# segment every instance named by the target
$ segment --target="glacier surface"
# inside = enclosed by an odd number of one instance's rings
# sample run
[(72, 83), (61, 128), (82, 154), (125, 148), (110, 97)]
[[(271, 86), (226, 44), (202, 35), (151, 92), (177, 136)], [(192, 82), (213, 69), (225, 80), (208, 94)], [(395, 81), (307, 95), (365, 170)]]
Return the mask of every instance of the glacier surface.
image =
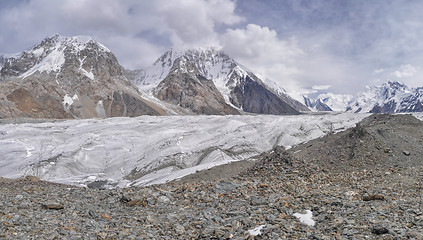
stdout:
[(274, 116), (270, 115), (248, 116), (166, 116), (162, 117), (144, 116), (133, 118), (120, 118), (77, 120), (37, 123), (5, 124), (0, 125), (0, 177), (16, 178), (28, 175), (35, 175), (44, 180), (69, 184), (84, 185), (94, 181), (107, 181), (108, 186), (124, 187), (157, 184), (173, 180), (198, 171), (234, 161), (245, 160), (279, 145), (290, 147), (322, 136), (329, 132), (340, 131), (353, 126), (369, 114), (338, 113), (340, 114), (315, 114), (295, 116)]

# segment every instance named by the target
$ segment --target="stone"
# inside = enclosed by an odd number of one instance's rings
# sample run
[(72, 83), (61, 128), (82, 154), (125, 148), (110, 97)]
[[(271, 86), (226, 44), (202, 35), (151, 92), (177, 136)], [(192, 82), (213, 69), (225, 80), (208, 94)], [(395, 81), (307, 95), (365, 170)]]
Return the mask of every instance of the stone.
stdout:
[(96, 216), (96, 215), (93, 210), (90, 209), (88, 212), (88, 214), (90, 217), (95, 218)]
[(132, 207), (137, 206), (141, 206), (146, 207), (147, 205), (147, 201), (144, 199), (135, 199), (137, 200), (132, 200), (128, 202), (127, 201), (127, 205)]
[(169, 203), (170, 201), (171, 200), (167, 197), (165, 196), (161, 196), (158, 198), (158, 202), (161, 203)]
[(101, 216), (103, 219), (107, 220), (111, 220), (112, 218), (106, 213), (102, 213)]
[(51, 203), (47, 203), (42, 205), (44, 207), (42, 208), (54, 210), (59, 210), (64, 209), (64, 206), (62, 204), (53, 202), (49, 202)]
[(40, 181), (40, 178), (35, 176), (29, 176), (31, 175), (27, 176), (26, 175), (25, 180), (33, 182), (37, 182)]
[(373, 227), (371, 231), (373, 233), (377, 235), (380, 235), (389, 233), (389, 230), (383, 225), (385, 224), (380, 223), (376, 223)]
[(213, 189), (215, 192), (219, 194), (222, 193), (235, 190), (237, 186), (230, 182), (218, 182), (220, 183), (216, 183)]
[(374, 194), (372, 195), (367, 195), (362, 197), (362, 200), (365, 201), (381, 200), (385, 200), (385, 197), (382, 195)]
[(403, 151), (403, 154), (407, 156), (411, 155), (410, 154), (410, 152), (408, 151)]

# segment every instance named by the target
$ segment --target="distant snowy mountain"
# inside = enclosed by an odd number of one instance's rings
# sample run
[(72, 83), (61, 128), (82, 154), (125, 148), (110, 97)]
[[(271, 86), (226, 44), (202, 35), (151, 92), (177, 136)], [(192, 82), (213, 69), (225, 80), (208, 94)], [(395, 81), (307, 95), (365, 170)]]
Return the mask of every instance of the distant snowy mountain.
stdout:
[(303, 96), (304, 101), (305, 105), (305, 106), (309, 107), (312, 111), (333, 111), (329, 106), (324, 103), (323, 103), (321, 99), (312, 99), (306, 96)]
[(423, 111), (423, 88), (410, 88), (403, 84), (396, 82), (388, 81), (380, 86), (367, 87), (367, 89), (359, 94), (353, 102), (349, 104), (347, 111), (352, 112), (360, 112), (383, 113), (419, 112)]
[(125, 78), (124, 70), (119, 64), (116, 58), (110, 50), (90, 37), (83, 36), (69, 37), (55, 35), (45, 39), (35, 47), (16, 56), (4, 58), (0, 73), (0, 79), (5, 80), (0, 82), (0, 118), (30, 117), (35, 118), (80, 118), (126, 116), (137, 116), (145, 114), (160, 115), (165, 112), (155, 105), (142, 98), (137, 88)]
[(342, 112), (346, 111), (346, 110), (348, 106), (354, 98), (352, 95), (346, 94), (340, 94), (327, 93), (323, 94), (320, 94), (317, 98), (323, 103), (332, 109), (333, 111)]
[(305, 96), (304, 101), (305, 105), (314, 111), (334, 111), (346, 112), (385, 113), (421, 112), (423, 111), (423, 87), (415, 88), (410, 88), (403, 84), (398, 82), (387, 81), (380, 86), (365, 87), (367, 89), (359, 93), (354, 97), (351, 95), (336, 94), (330, 93), (321, 94), (315, 99), (311, 99)]
[[(268, 80), (262, 80), (249, 70), (238, 63), (222, 51), (211, 49), (204, 49), (200, 50), (189, 50), (185, 51), (171, 50), (162, 55), (152, 66), (144, 71), (140, 71), (136, 76), (132, 78), (135, 84), (143, 91), (152, 93), (156, 97), (162, 100), (172, 102), (180, 106), (185, 106), (198, 113), (198, 109), (205, 108), (210, 110), (210, 105), (205, 106), (199, 101), (195, 101), (200, 105), (192, 106), (187, 106), (183, 102), (186, 96), (190, 96), (200, 93), (204, 95), (204, 91), (210, 91), (210, 95), (222, 95), (224, 102), (218, 100), (213, 108), (220, 109), (227, 108), (227, 105), (237, 111), (244, 112), (271, 114), (294, 114), (300, 111), (306, 111), (309, 109), (287, 95), (285, 91), (274, 83)], [(190, 79), (190, 85), (192, 91), (188, 92), (181, 87), (187, 86), (187, 82), (174, 83), (178, 81)], [(208, 81), (212, 81), (208, 84), (215, 85), (207, 90), (197, 88)], [(175, 93), (174, 89), (177, 84), (179, 90)], [(168, 84), (161, 84), (165, 79)], [(172, 89), (172, 94), (166, 94)], [(218, 109), (217, 114), (221, 114)], [(196, 82), (202, 84), (193, 84)], [(168, 80), (172, 77), (172, 81)]]

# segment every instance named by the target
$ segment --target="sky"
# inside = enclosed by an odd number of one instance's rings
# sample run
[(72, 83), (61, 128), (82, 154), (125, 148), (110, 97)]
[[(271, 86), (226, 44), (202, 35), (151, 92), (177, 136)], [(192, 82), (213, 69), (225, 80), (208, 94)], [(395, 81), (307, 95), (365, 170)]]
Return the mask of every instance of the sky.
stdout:
[(244, 66), (276, 82), (292, 94), (305, 94), (316, 96), (321, 93), (354, 94), (365, 89), (365, 86), (379, 85), (388, 80), (402, 82), (411, 87), (423, 86), (423, 1), (419, 0), (221, 0), (34, 0), (0, 0), (0, 53), (5, 54), (17, 53), (30, 48), (46, 37), (51, 36), (57, 33), (64, 36), (89, 35), (111, 49), (123, 66), (130, 69), (139, 69), (148, 67), (162, 54), (170, 48), (184, 49), (210, 47), (221, 49)]

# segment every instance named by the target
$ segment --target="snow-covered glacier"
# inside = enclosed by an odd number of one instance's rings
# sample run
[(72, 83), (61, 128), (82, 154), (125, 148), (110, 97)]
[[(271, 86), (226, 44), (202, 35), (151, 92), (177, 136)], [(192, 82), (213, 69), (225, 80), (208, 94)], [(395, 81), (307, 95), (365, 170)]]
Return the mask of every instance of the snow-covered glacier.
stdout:
[(339, 131), (353, 126), (369, 114), (341, 113), (343, 114), (331, 114), (288, 116), (259, 115), (255, 116), (165, 116), (161, 117), (145, 116), (134, 118), (120, 118), (77, 120), (38, 123), (0, 124), (0, 177), (15, 178), (27, 175), (35, 175), (44, 180), (72, 184), (83, 185), (96, 181), (107, 181), (107, 185), (123, 187), (156, 184), (179, 178), (197, 171), (233, 161), (245, 160), (279, 145), (288, 147), (322, 136), (331, 131)]

